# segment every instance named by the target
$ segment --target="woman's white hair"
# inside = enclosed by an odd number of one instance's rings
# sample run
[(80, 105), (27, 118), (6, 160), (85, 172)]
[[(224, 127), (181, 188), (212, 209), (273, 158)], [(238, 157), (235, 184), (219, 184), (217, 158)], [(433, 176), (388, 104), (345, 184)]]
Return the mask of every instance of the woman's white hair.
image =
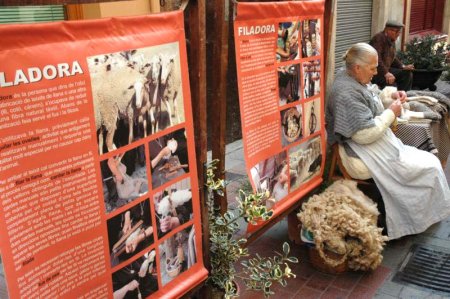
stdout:
[(350, 47), (346, 52), (343, 57), (343, 61), (344, 60), (346, 64), (346, 68), (349, 69), (353, 67), (355, 65), (368, 64), (369, 62), (369, 58), (375, 55), (377, 56), (378, 54), (376, 50), (370, 45), (366, 43), (357, 43)]

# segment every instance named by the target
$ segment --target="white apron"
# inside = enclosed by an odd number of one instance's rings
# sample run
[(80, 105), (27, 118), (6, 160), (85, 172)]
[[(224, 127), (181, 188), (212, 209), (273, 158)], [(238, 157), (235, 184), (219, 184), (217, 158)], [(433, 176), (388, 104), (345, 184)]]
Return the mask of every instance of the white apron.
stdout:
[(450, 216), (450, 193), (447, 181), (439, 161), (433, 154), (405, 145), (388, 129), (381, 138), (370, 144), (361, 145), (352, 141), (347, 141), (350, 146), (367, 166), (383, 198), (386, 211), (386, 221), (389, 239), (395, 239), (407, 235), (420, 233), (426, 230), (429, 226)]

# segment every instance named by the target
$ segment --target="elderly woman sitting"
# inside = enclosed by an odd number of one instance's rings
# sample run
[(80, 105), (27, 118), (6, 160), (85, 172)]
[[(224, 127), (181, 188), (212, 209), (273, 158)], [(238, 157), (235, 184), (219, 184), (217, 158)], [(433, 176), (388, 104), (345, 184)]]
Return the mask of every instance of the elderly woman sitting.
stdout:
[(386, 221), (389, 239), (394, 239), (406, 235), (419, 233), (425, 230), (431, 225), (444, 219), (450, 215), (450, 191), (439, 160), (432, 154), (403, 144), (393, 133), (389, 127), (401, 112), (401, 104), (406, 100), (406, 94), (402, 91), (391, 94), (394, 100), (388, 109), (384, 110), (376, 94), (372, 92), (369, 85), (373, 76), (377, 74), (378, 56), (376, 50), (368, 44), (359, 43), (352, 46), (346, 53), (344, 57), (346, 69), (337, 74), (327, 102), (326, 115), (327, 129), (329, 144), (339, 143), (339, 150), (343, 164), (346, 169), (352, 177), (362, 179), (373, 178), (383, 198), (386, 211)]

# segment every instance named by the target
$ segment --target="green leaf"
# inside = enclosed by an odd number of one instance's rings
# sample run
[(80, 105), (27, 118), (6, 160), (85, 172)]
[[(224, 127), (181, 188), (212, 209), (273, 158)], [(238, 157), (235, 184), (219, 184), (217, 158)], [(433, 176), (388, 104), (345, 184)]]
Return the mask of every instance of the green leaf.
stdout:
[(288, 255), (290, 250), (290, 247), (288, 243), (286, 242), (284, 242), (283, 245), (283, 251), (285, 255)]
[(298, 258), (294, 257), (287, 257), (286, 260), (292, 263), (298, 263), (299, 262)]

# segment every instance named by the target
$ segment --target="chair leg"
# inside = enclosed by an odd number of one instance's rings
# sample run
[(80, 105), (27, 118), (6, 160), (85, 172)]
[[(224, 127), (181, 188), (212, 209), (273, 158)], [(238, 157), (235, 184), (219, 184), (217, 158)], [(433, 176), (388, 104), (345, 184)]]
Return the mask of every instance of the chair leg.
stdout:
[(331, 161), (328, 178), (328, 182), (334, 181), (333, 180), (335, 176), (335, 171), (337, 159), (337, 153), (335, 149), (338, 148), (334, 145), (333, 144), (332, 150)]

